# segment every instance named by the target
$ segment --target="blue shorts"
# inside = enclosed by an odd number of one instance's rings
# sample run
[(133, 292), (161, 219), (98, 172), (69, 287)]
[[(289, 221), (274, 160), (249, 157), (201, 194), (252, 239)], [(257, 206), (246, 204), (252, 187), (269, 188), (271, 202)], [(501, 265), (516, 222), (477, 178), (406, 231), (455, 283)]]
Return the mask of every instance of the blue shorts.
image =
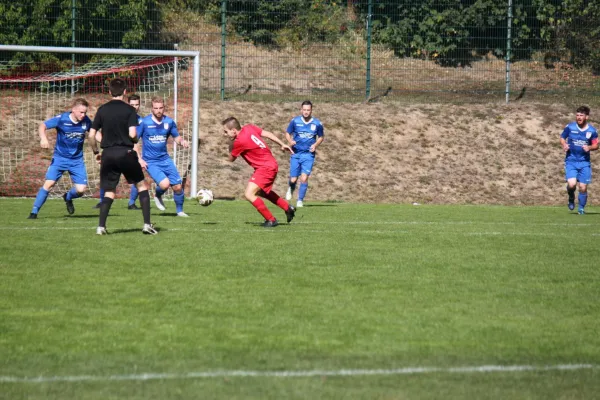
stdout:
[(307, 152), (302, 152), (291, 155), (290, 162), (290, 177), (296, 178), (302, 174), (310, 175), (312, 171), (313, 166), (315, 159), (315, 153)]
[(168, 159), (159, 161), (147, 161), (147, 170), (152, 179), (158, 184), (167, 177), (171, 186), (183, 183), (182, 182), (182, 179), (172, 159)]
[(565, 161), (565, 172), (566, 180), (576, 178), (578, 182), (585, 184), (591, 183), (592, 177), (591, 166), (590, 162), (586, 161), (581, 162)]
[(83, 158), (73, 159), (64, 158), (59, 156), (54, 156), (52, 160), (51, 164), (48, 168), (45, 178), (47, 180), (58, 181), (62, 176), (64, 172), (68, 172), (71, 178), (71, 181), (75, 184), (84, 185), (88, 185), (87, 172)]

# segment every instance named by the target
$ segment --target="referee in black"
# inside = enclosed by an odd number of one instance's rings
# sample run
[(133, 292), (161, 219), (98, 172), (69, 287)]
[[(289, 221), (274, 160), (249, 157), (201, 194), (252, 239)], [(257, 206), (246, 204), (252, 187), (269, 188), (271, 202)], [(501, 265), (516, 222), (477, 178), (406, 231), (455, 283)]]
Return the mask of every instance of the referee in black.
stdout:
[[(126, 94), (126, 82), (120, 78), (114, 78), (109, 85), (109, 91), (113, 99), (98, 108), (89, 133), (89, 142), (96, 159), (101, 162), (100, 173), (100, 184), (105, 193), (100, 209), (99, 223), (96, 234), (101, 235), (106, 235), (106, 221), (115, 196), (115, 192), (122, 173), (129, 184), (135, 183), (139, 192), (139, 196), (144, 222), (142, 233), (153, 235), (157, 233), (150, 221), (150, 199), (147, 185), (144, 179), (142, 160), (140, 160), (133, 146), (137, 141), (137, 129), (138, 121), (135, 109), (122, 100)], [(98, 154), (97, 135), (103, 150), (101, 155)]]

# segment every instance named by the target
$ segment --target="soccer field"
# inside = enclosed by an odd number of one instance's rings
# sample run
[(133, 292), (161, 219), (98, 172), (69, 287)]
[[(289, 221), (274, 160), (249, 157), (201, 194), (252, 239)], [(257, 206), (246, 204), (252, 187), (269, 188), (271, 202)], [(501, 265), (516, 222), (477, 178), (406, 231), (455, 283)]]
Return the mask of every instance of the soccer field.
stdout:
[[(116, 201), (108, 221), (109, 236), (96, 236), (97, 210), (91, 209), (96, 200), (75, 200), (76, 213), (68, 217), (62, 199), (47, 201), (37, 220), (27, 220), (33, 199), (0, 199), (0, 399), (313, 399), (317, 398), (398, 399), (593, 399), (600, 393), (600, 214), (592, 208), (584, 217), (569, 212), (566, 207), (432, 206), (314, 203), (298, 211), (295, 221), (272, 229), (262, 228), (260, 215), (245, 201), (217, 201), (208, 208), (186, 202), (187, 219), (174, 217), (174, 203), (167, 203), (167, 214), (152, 210), (158, 236), (141, 235), (141, 212), (127, 210), (125, 200)], [(270, 206), (278, 220), (285, 221), (283, 211)]]

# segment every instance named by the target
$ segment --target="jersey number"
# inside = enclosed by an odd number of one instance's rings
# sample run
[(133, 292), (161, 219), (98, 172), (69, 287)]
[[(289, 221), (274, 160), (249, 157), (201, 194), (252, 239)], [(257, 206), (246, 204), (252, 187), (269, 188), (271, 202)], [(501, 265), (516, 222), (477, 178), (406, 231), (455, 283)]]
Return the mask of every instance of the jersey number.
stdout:
[(260, 148), (266, 148), (266, 145), (257, 137), (253, 135), (251, 135), (251, 138), (253, 142), (257, 144)]

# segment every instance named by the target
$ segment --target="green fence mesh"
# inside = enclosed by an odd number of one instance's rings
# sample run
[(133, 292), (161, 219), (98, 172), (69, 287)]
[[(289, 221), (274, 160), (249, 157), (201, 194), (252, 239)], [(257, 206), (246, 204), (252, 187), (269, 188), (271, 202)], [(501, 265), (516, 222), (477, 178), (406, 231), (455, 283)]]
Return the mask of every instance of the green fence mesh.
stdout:
[[(600, 0), (502, 0), (345, 0), (337, 1), (315, 0), (144, 0), (134, 1), (100, 0), (94, 3), (80, 0), (45, 0), (33, 2), (15, 2), (0, 6), (0, 42), (7, 44), (58, 46), (136, 48), (201, 50), (201, 81), (203, 98), (221, 100), (236, 98), (271, 101), (297, 101), (308, 97), (318, 101), (376, 101), (382, 99), (416, 101), (497, 101), (525, 99), (560, 99), (577, 98), (579, 102), (591, 101), (599, 92), (598, 74), (600, 70)], [(39, 61), (49, 63), (82, 63), (87, 60), (55, 55)], [(0, 54), (0, 57), (19, 57), (13, 54)]]

